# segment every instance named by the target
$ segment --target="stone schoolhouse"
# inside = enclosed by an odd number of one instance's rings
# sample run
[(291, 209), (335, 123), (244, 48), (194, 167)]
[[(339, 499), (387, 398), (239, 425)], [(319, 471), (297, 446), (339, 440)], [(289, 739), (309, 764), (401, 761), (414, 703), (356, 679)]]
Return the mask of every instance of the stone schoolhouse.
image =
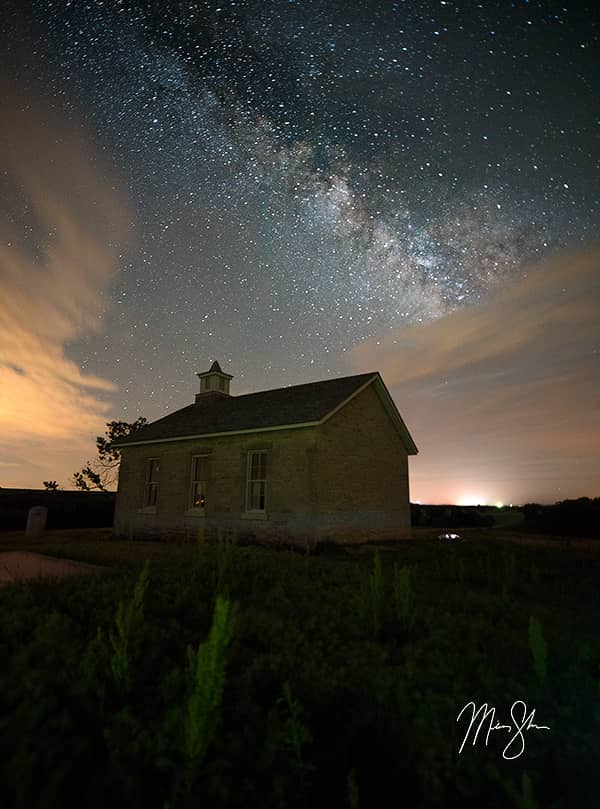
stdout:
[(349, 542), (404, 538), (410, 533), (408, 457), (418, 451), (379, 373), (374, 372), (237, 396), (228, 393), (232, 376), (223, 372), (216, 360), (208, 371), (197, 374), (201, 386), (194, 403), (145, 426), (115, 444), (122, 452), (114, 527), (116, 537), (210, 539), (224, 534), (241, 541), (288, 542), (311, 546), (322, 541)]

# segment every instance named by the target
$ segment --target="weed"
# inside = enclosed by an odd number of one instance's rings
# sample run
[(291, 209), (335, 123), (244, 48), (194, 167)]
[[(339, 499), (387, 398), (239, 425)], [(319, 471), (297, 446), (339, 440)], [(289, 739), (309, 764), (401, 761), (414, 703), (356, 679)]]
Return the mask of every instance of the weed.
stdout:
[(393, 568), (394, 576), (394, 597), (396, 616), (402, 627), (406, 629), (410, 628), (414, 619), (413, 604), (413, 595), (410, 578), (410, 569), (406, 566), (400, 567), (395, 563)]
[(231, 585), (231, 576), (233, 556), (233, 543), (227, 540), (226, 535), (219, 529), (216, 551), (215, 591), (215, 595), (220, 595), (227, 596)]
[(529, 647), (532, 655), (533, 667), (539, 683), (543, 685), (546, 679), (547, 671), (547, 645), (543, 635), (540, 621), (534, 616), (530, 616), (528, 632)]
[(350, 769), (347, 778), (347, 785), (348, 805), (349, 809), (360, 809), (358, 786), (357, 784), (356, 773), (354, 769)]
[(284, 741), (288, 747), (292, 750), (297, 765), (301, 768), (304, 766), (302, 747), (313, 740), (310, 731), (302, 721), (302, 716), (304, 709), (301, 703), (293, 697), (289, 683), (286, 681), (283, 686), (283, 696), (279, 699), (278, 703), (284, 706), (287, 716), (284, 726)]
[(465, 572), (465, 565), (462, 557), (458, 557), (457, 562), (457, 580), (462, 589), (464, 584)]
[(511, 783), (505, 783), (504, 787), (511, 800), (511, 805), (518, 809), (539, 809), (539, 805), (535, 800), (533, 794), (532, 784), (527, 772), (523, 771), (521, 778), (521, 787), (519, 791)]
[(81, 682), (86, 692), (93, 694), (99, 705), (102, 705), (104, 701), (106, 677), (104, 669), (106, 664), (106, 642), (104, 633), (101, 627), (98, 627), (96, 636), (88, 643), (80, 664), (81, 678)]
[(131, 662), (132, 648), (143, 626), (144, 617), (143, 612), (144, 600), (149, 578), (149, 564), (147, 560), (136, 582), (131, 600), (126, 605), (123, 601), (119, 602), (115, 618), (115, 627), (108, 632), (108, 640), (112, 652), (111, 669), (115, 685), (126, 693), (131, 685)]
[(374, 555), (373, 568), (369, 583), (371, 624), (374, 637), (378, 638), (381, 632), (383, 619), (384, 599), (384, 584), (380, 554), (377, 550)]
[(530, 575), (531, 585), (536, 589), (538, 589), (540, 585), (540, 577), (538, 567), (533, 561), (530, 566)]
[(192, 647), (188, 647), (190, 691), (185, 707), (184, 722), (184, 752), (189, 761), (197, 765), (201, 763), (213, 738), (219, 718), (225, 679), (226, 653), (231, 643), (235, 629), (236, 607), (226, 599), (217, 596), (214, 609), (212, 625), (207, 640), (194, 651)]
[(506, 551), (504, 554), (504, 573), (502, 587), (502, 597), (507, 598), (513, 590), (516, 576), (516, 562), (514, 553)]
[(533, 796), (533, 792), (530, 778), (526, 772), (522, 772), (522, 781), (521, 786), (522, 786), (520, 799), (518, 803), (519, 809), (538, 809), (538, 805)]

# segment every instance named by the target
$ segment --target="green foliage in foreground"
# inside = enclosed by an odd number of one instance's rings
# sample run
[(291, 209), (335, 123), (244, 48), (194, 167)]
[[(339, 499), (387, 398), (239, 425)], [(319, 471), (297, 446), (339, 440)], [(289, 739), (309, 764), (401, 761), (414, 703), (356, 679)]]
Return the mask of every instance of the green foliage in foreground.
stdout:
[(373, 636), (375, 638), (379, 637), (381, 631), (384, 606), (384, 586), (382, 569), (380, 552), (376, 550), (373, 560), (373, 570), (371, 574), (369, 585), (369, 607)]
[(111, 669), (116, 685), (124, 691), (128, 691), (130, 687), (131, 656), (136, 639), (143, 624), (143, 605), (149, 577), (149, 564), (147, 560), (135, 584), (133, 595), (129, 602), (120, 601), (116, 613), (114, 629), (109, 630), (108, 636), (112, 654), (111, 661)]
[(544, 639), (540, 622), (536, 617), (531, 616), (529, 622), (529, 631), (528, 629), (529, 645), (532, 656), (534, 670), (539, 681), (542, 685), (546, 682), (547, 668), (547, 645)]
[[(600, 788), (600, 640), (597, 630), (600, 613), (600, 557), (593, 553), (479, 543), (405, 543), (397, 547), (317, 557), (252, 548), (110, 542), (48, 545), (37, 550), (114, 566), (109, 574), (0, 588), (0, 804), (6, 809), (123, 806), (144, 808), (295, 809), (314, 807), (517, 807), (559, 809), (597, 807)], [(458, 753), (467, 726), (456, 721), (460, 710), (471, 700), (497, 707), (497, 722), (509, 722), (512, 702), (522, 699), (549, 731), (526, 731), (524, 754), (512, 761), (501, 758), (507, 735), (499, 730)]]
[(393, 572), (394, 598), (397, 618), (401, 626), (406, 629), (410, 629), (414, 620), (413, 595), (410, 579), (410, 568), (406, 566), (400, 567), (394, 563)]
[(186, 705), (184, 729), (184, 751), (191, 763), (200, 763), (204, 759), (208, 746), (213, 739), (218, 720), (225, 680), (226, 653), (233, 637), (235, 621), (235, 611), (228, 601), (218, 596), (215, 605), (213, 621), (208, 639), (195, 650), (188, 646), (188, 657), (190, 677), (190, 692)]

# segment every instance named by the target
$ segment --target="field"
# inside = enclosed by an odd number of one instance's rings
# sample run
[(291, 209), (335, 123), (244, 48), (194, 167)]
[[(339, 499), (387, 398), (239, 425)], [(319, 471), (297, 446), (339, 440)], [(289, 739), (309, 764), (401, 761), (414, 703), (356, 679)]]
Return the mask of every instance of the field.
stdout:
[[(0, 588), (0, 802), (3, 807), (262, 807), (517, 807), (595, 807), (600, 805), (600, 557), (592, 543), (542, 541), (471, 530), (458, 543), (442, 542), (423, 531), (412, 541), (371, 548), (325, 549), (319, 556), (228, 545), (196, 546), (110, 540), (110, 531), (54, 532), (35, 542), (10, 533), (0, 536), (0, 550), (28, 550), (110, 567), (99, 575), (24, 582)], [(469, 701), (496, 707), (496, 722), (509, 725), (511, 705), (520, 699), (547, 730), (531, 728), (507, 750), (512, 731), (482, 729), (474, 745), (472, 734), (459, 753), (469, 722), (457, 715)]]

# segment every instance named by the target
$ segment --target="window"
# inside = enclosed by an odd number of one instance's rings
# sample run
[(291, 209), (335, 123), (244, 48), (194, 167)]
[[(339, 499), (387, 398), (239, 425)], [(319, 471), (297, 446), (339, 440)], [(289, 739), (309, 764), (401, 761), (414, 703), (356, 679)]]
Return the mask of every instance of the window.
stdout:
[(144, 507), (152, 506), (156, 506), (158, 485), (159, 463), (159, 458), (149, 458), (146, 462), (146, 468), (144, 492)]
[(205, 509), (206, 505), (208, 470), (208, 456), (194, 456), (192, 460), (191, 485), (191, 507), (197, 509)]
[(246, 510), (264, 512), (265, 508), (266, 477), (267, 471), (267, 452), (263, 450), (259, 451), (251, 451), (248, 453), (247, 470), (247, 483)]

